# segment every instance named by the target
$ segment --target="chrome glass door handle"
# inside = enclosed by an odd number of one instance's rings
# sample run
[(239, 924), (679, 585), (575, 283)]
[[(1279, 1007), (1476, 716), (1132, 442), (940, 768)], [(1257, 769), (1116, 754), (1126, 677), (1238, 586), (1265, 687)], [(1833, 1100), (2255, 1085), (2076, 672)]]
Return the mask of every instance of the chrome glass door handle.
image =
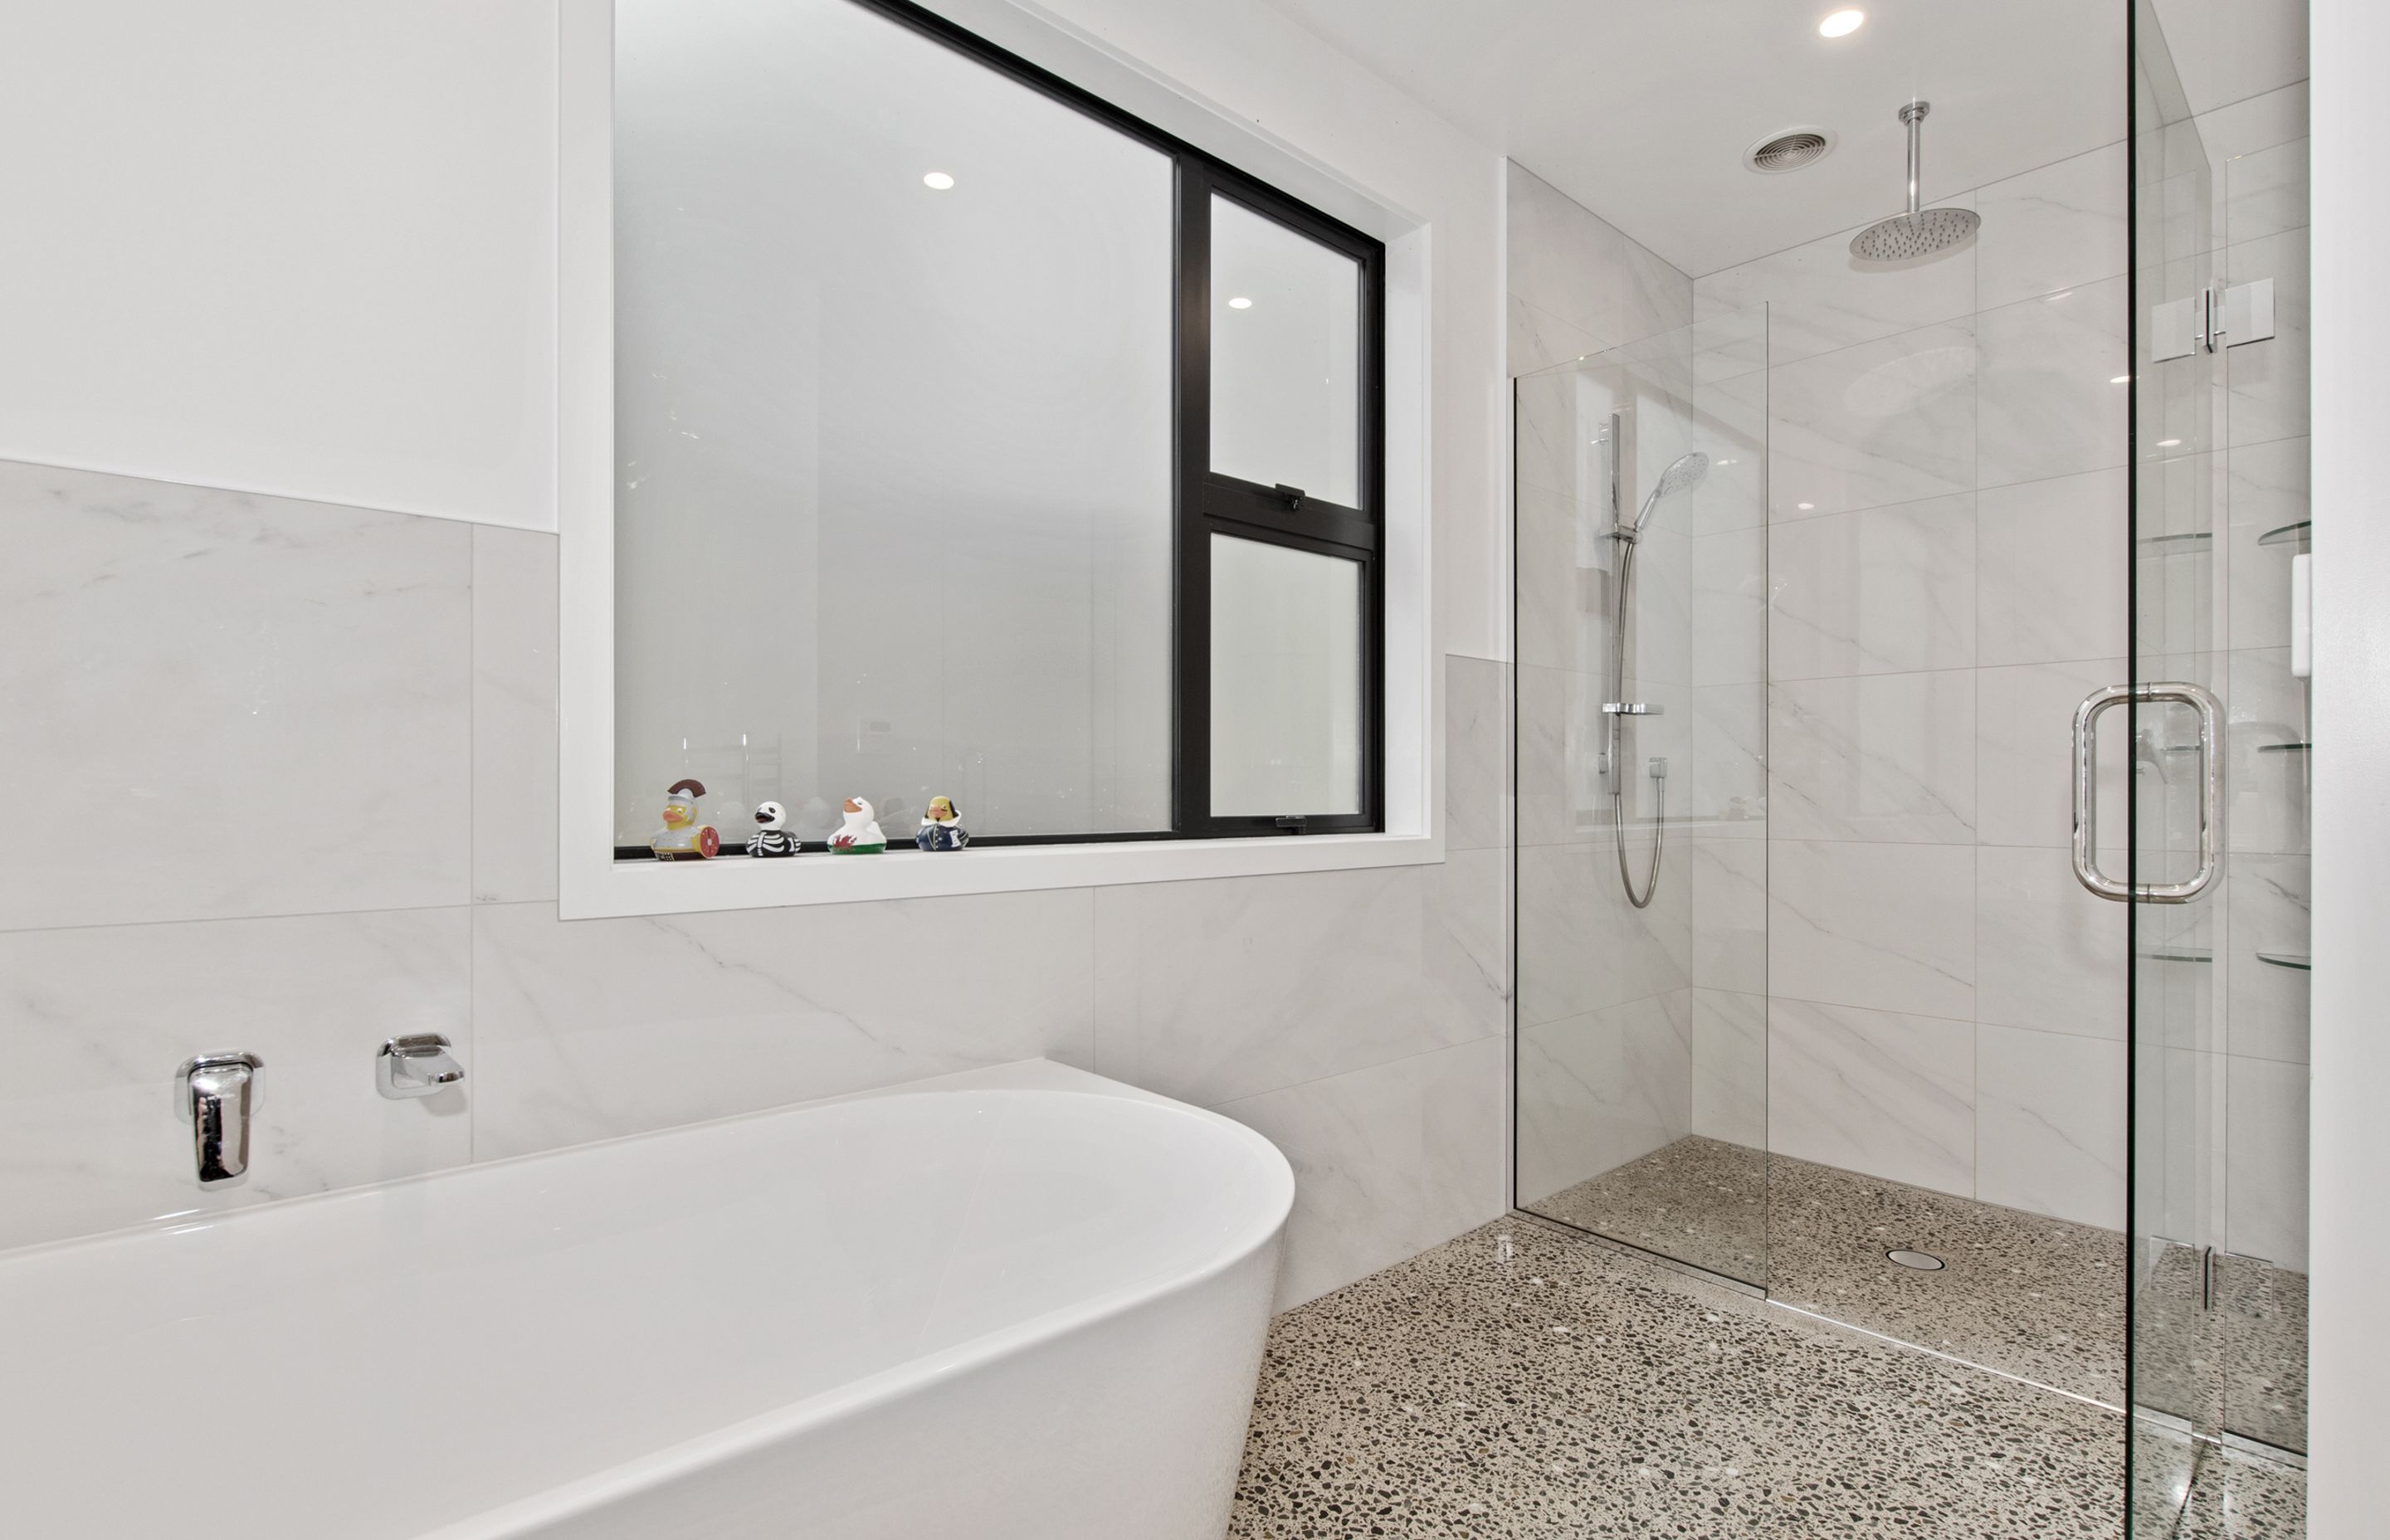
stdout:
[[(2214, 694), (2194, 683), (2163, 682), (2111, 687), (2092, 693), (2082, 702), (2074, 718), (2073, 865), (2078, 880), (2091, 892), (2114, 901), (2167, 904), (2188, 903), (2208, 891), (2219, 873), (2222, 777), (2219, 727), (2223, 710)], [(2198, 810), (2198, 869), (2182, 882), (2131, 884), (2106, 875), (2098, 866), (2097, 797), (2097, 721), (2108, 708), (2129, 701), (2136, 703), (2179, 703), (2195, 709), (2199, 718), (2197, 749), (2200, 778)]]

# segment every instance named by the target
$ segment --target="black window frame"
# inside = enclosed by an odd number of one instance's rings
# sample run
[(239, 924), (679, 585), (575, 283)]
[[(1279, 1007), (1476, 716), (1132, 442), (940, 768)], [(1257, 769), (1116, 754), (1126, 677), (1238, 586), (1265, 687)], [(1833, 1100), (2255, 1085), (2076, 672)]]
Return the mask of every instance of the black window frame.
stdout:
[[(1176, 295), (1157, 299), (1174, 305), (1172, 782), (1170, 828), (1060, 834), (973, 835), (972, 847), (1067, 844), (1289, 834), (1382, 832), (1384, 826), (1384, 247), (1382, 241), (1270, 186), (1030, 61), (907, 0), (849, 0), (1170, 157), (1176, 181)], [(1214, 533), (1352, 560), (1360, 567), (1362, 773), (1358, 812), (1291, 809), (1279, 815), (1217, 815), (1211, 813), (1211, 537)], [(1331, 504), (1292, 488), (1262, 486), (1210, 469), (1211, 205), (1215, 195), (1356, 261), (1358, 267), (1358, 507)], [(653, 858), (644, 846), (617, 846), (617, 859)], [(726, 844), (722, 855), (743, 854), (743, 848)]]

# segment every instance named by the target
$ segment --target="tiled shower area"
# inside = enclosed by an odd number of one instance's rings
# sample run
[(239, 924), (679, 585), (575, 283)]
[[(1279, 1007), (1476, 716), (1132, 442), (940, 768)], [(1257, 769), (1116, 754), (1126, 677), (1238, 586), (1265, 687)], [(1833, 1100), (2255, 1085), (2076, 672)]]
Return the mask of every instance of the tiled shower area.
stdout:
[[(1712, 273), (1685, 273), (1515, 162), (1510, 171), (1510, 310), (1516, 433), (1517, 1203), (1531, 1215), (1764, 1294), (1770, 1302), (2106, 1407), (2137, 1414), (2136, 1536), (2204, 1533), (2202, 1471), (2255, 1469), (2295, 1485), (2305, 1444), (2306, 705), (2290, 658), (2292, 558), (2306, 548), (2305, 83), (2221, 101), (2196, 99), (2152, 13), (2133, 37), (2137, 101), (2063, 159), (1932, 200), (1978, 213), (1980, 230), (1958, 249), (1903, 263), (1856, 259), (1845, 229)], [(2150, 684), (2200, 686), (2219, 704), (2212, 740), (2189, 710), (2145, 699), (2095, 725), (2090, 871), (2198, 888), (2186, 902), (2110, 902), (2075, 871), (2076, 707), (2098, 690)], [(2176, 343), (2180, 316), (2262, 282), (2270, 316)], [(2222, 783), (2213, 875), (2202, 879), (2200, 785)]]

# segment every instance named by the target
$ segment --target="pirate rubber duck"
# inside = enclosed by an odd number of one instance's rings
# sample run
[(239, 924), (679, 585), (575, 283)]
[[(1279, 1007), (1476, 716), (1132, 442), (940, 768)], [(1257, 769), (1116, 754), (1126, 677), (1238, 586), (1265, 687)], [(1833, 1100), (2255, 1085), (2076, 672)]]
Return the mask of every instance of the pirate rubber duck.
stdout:
[(697, 822), (697, 801), (705, 794), (705, 787), (699, 781), (684, 778), (668, 789), (668, 801), (663, 811), (663, 826), (651, 837), (650, 846), (657, 859), (665, 861), (707, 859), (718, 853), (722, 844), (716, 828)]
[(854, 854), (883, 853), (886, 849), (886, 839), (874, 818), (873, 809), (867, 801), (850, 797), (843, 803), (843, 824), (828, 843), (832, 854)]
[(970, 837), (959, 822), (958, 813), (949, 798), (938, 796), (932, 799), (915, 837), (916, 845), (924, 852), (958, 851), (968, 844)]
[(777, 802), (765, 801), (757, 806), (753, 816), (760, 828), (748, 843), (747, 851), (750, 857), (767, 858), (794, 856), (801, 851), (801, 841), (786, 828), (787, 815), (784, 807)]

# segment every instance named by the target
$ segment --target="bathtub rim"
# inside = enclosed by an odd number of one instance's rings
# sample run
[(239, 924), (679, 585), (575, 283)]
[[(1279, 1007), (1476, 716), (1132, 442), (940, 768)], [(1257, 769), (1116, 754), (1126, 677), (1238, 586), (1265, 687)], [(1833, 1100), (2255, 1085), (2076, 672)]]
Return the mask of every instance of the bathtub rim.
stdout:
[(1232, 1118), (1049, 1059), (1037, 1058), (415, 1174), (404, 1177), (198, 1215), (177, 1215), (0, 1252), (0, 1270), (13, 1260), (72, 1250), (96, 1251), (165, 1233), (216, 1226), (342, 1202), (356, 1202), (444, 1179), (564, 1159), (596, 1149), (645, 1143), (696, 1132), (889, 1097), (995, 1091), (1027, 1091), (1140, 1102), (1211, 1127), (1260, 1161), (1267, 1182), (1266, 1202), (1201, 1262), (1165, 1276), (1147, 1277), (1050, 1309), (741, 1419), (420, 1532), (416, 1540), (509, 1540), (532, 1526), (559, 1522), (881, 1405), (945, 1378), (1022, 1354), (1070, 1334), (1203, 1287), (1279, 1243), (1292, 1209), (1296, 1184), (1291, 1165), (1272, 1140)]

